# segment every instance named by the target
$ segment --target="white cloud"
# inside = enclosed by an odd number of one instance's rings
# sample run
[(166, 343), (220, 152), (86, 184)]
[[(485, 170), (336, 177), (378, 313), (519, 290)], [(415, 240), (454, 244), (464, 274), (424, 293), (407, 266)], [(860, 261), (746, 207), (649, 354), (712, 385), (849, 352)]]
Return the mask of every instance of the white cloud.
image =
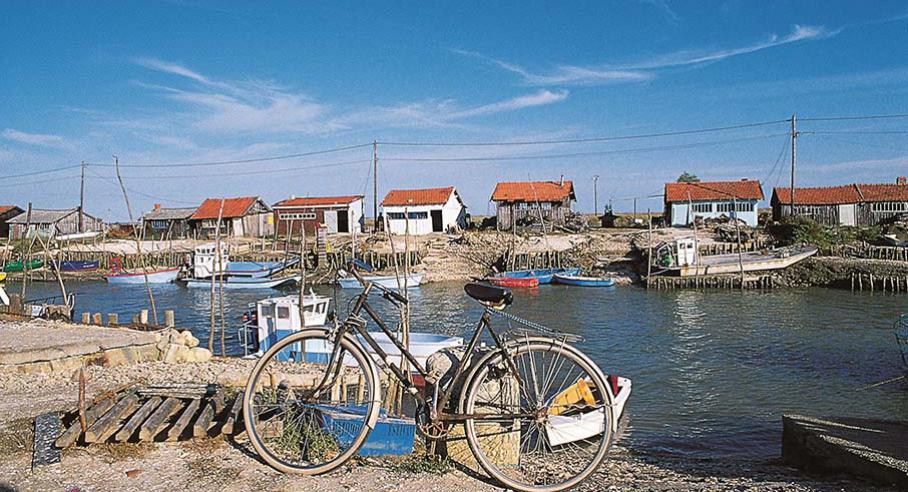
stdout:
[(68, 150), (72, 148), (71, 144), (66, 141), (63, 137), (57, 135), (47, 134), (28, 133), (12, 129), (6, 128), (0, 135), (6, 139), (15, 142), (29, 145), (54, 148), (64, 150)]
[(579, 66), (566, 64), (557, 66), (548, 72), (536, 73), (520, 65), (489, 57), (475, 52), (458, 49), (451, 49), (455, 53), (481, 59), (520, 76), (525, 84), (540, 86), (563, 85), (599, 85), (624, 82), (641, 82), (654, 78), (659, 70), (685, 66), (700, 65), (796, 42), (833, 37), (841, 30), (830, 31), (821, 26), (809, 26), (795, 25), (789, 34), (782, 36), (772, 34), (767, 39), (741, 47), (715, 50), (684, 50), (626, 64), (612, 65)]
[(477, 116), (517, 110), (531, 107), (551, 104), (563, 101), (568, 97), (568, 91), (563, 90), (554, 92), (547, 90), (541, 90), (533, 94), (519, 96), (503, 101), (484, 105), (450, 114), (447, 119), (459, 119)]

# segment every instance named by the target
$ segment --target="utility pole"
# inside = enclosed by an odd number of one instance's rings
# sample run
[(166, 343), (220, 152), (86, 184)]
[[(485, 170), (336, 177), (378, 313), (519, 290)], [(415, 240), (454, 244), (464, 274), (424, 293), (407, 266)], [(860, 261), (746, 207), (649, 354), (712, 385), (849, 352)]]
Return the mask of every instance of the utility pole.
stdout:
[(791, 168), (790, 191), (790, 216), (795, 216), (795, 197), (796, 175), (796, 141), (798, 134), (796, 127), (796, 114), (793, 114), (791, 118)]
[(378, 218), (377, 185), (378, 156), (377, 139), (373, 143), (373, 234), (378, 232)]
[(593, 179), (594, 181), (594, 216), (598, 215), (598, 183), (599, 175), (594, 175)]
[(82, 160), (81, 165), (80, 195), (79, 210), (79, 219), (78, 224), (80, 233), (84, 232), (84, 183), (86, 163)]

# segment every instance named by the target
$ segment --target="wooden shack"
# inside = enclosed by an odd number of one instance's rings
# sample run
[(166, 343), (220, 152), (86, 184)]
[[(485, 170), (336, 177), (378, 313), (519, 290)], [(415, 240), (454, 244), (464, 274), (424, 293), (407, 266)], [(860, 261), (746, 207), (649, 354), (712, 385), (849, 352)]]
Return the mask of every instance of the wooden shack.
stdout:
[(189, 220), (197, 209), (193, 207), (185, 208), (164, 208), (159, 204), (155, 204), (152, 210), (144, 214), (141, 218), (141, 230), (144, 237), (150, 239), (182, 239), (191, 237), (191, 228)]
[[(271, 208), (257, 196), (225, 198), (210, 198), (205, 200), (189, 219), (194, 236), (202, 238), (211, 238), (215, 236), (219, 213), (221, 216), (221, 230), (220, 234), (224, 237), (264, 237), (271, 236), (274, 231), (274, 219)], [(223, 211), (220, 210), (223, 201)]]
[[(908, 185), (904, 177), (899, 177), (894, 184), (853, 184), (829, 187), (796, 188), (794, 196), (795, 207), (795, 215), (810, 218), (821, 224), (829, 226), (873, 226), (898, 214), (908, 214)], [(791, 195), (790, 188), (775, 188), (771, 200), (773, 219), (778, 221), (791, 214)]]
[(498, 182), (490, 200), (496, 203), (497, 230), (509, 230), (526, 222), (531, 223), (539, 221), (540, 216), (548, 223), (556, 225), (563, 225), (566, 219), (571, 213), (572, 204), (576, 199), (572, 182), (562, 179), (555, 181)]
[(362, 232), (364, 223), (363, 218), (364, 198), (361, 194), (351, 196), (321, 197), (290, 197), (273, 205), (275, 219), (279, 235), (286, 235), (290, 232), (295, 235), (299, 234), (301, 225), (304, 225), (307, 233), (313, 233), (317, 227), (324, 227), (329, 234), (349, 234), (355, 231)]
[[(37, 232), (43, 237), (52, 237), (63, 235), (76, 234), (82, 232), (103, 232), (106, 226), (102, 220), (85, 213), (78, 208), (71, 209), (31, 209), (30, 218), (28, 212), (23, 212), (8, 220), (10, 239), (16, 240), (31, 237)], [(80, 221), (83, 225), (80, 231)]]
[(8, 221), (14, 217), (24, 212), (24, 210), (17, 206), (13, 205), (0, 205), (0, 237), (9, 237), (10, 225), (9, 227)]

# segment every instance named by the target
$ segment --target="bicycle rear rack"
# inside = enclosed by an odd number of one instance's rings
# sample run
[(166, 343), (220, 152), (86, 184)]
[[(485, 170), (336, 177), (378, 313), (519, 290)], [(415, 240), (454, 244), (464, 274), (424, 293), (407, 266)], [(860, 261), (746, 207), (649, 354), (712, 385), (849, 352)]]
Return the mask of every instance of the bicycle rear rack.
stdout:
[[(507, 319), (509, 325), (510, 331), (531, 332), (536, 332), (554, 338), (576, 343), (584, 341), (583, 336), (558, 331), (530, 320), (527, 320), (503, 311), (487, 308), (486, 310), (489, 314)], [(510, 323), (516, 323), (523, 328), (515, 328)]]

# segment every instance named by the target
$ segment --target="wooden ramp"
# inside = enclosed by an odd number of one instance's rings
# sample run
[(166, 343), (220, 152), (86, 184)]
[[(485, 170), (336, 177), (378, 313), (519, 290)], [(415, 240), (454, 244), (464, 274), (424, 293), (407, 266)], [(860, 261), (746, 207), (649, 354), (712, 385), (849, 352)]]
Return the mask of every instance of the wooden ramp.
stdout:
[(84, 424), (78, 411), (68, 413), (63, 418), (65, 430), (56, 440), (57, 448), (108, 442), (153, 442), (187, 440), (193, 438), (237, 434), (243, 431), (242, 416), (242, 392), (228, 395), (224, 389), (216, 385), (179, 384), (131, 388), (113, 393), (94, 401), (84, 411)]

